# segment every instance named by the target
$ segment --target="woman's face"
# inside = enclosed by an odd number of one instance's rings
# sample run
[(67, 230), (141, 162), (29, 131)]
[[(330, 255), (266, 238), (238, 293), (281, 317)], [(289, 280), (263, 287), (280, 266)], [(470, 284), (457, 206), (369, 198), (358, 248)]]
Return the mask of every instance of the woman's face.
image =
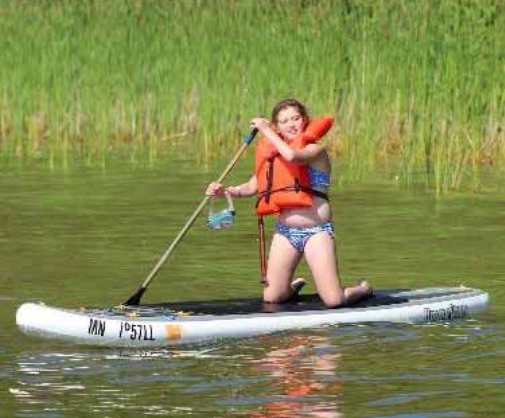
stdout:
[(305, 127), (305, 121), (303, 117), (296, 108), (292, 107), (287, 107), (279, 112), (276, 119), (276, 126), (280, 135), (288, 142), (292, 140), (300, 134), (302, 133)]

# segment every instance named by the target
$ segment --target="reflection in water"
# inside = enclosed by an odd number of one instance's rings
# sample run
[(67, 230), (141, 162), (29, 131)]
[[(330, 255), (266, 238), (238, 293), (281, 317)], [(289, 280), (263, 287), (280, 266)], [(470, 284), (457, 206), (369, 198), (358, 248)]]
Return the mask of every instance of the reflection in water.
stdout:
[[(13, 371), (13, 379), (8, 390), (23, 417), (68, 417), (82, 410), (91, 416), (113, 416), (117, 413), (140, 416), (159, 416), (190, 415), (203, 410), (215, 411), (208, 416), (215, 416), (216, 409), (241, 410), (253, 418), (268, 417), (285, 418), (300, 416), (335, 418), (343, 416), (339, 411), (343, 403), (343, 381), (337, 374), (343, 357), (321, 335), (290, 335), (288, 339), (277, 336), (265, 336), (252, 346), (218, 345), (197, 348), (193, 350), (175, 349), (148, 351), (109, 351), (93, 350), (77, 352), (25, 353), (17, 357), (17, 370)], [(215, 403), (207, 403), (214, 398)]]
[(116, 416), (114, 411), (132, 412), (139, 416), (166, 416), (182, 411), (191, 411), (192, 407), (170, 402), (169, 397), (159, 396), (158, 388), (161, 384), (166, 391), (171, 385), (190, 384), (200, 381), (199, 377), (180, 376), (179, 370), (185, 366), (179, 359), (206, 359), (218, 357), (212, 354), (213, 349), (205, 348), (200, 350), (114, 351), (90, 351), (62, 353), (26, 354), (19, 357), (17, 361), (16, 380), (9, 388), (9, 392), (17, 402), (23, 417), (76, 417), (83, 411), (94, 416)]
[[(308, 416), (326, 418), (336, 418), (344, 416), (340, 411), (343, 401), (343, 395), (344, 385), (343, 380), (338, 380), (338, 369), (342, 361), (342, 353), (324, 352), (323, 347), (327, 345), (323, 336), (296, 335), (289, 339), (285, 345), (265, 352), (265, 356), (251, 361), (255, 373), (265, 374), (276, 380), (271, 389), (280, 393), (271, 397), (269, 402), (250, 415), (254, 418), (266, 417), (273, 418), (288, 418), (300, 416)], [(263, 343), (275, 337), (262, 337)]]
[[(397, 416), (417, 411), (419, 407), (429, 408), (431, 416), (443, 416), (449, 406), (454, 413), (480, 412), (471, 400), (487, 391), (494, 393), (505, 383), (501, 370), (496, 368), (505, 356), (503, 349), (504, 332), (503, 327), (476, 321), (465, 321), (460, 323), (417, 326), (384, 324), (332, 327), (302, 332), (284, 333), (253, 339), (234, 341), (225, 340), (202, 346), (140, 351), (136, 350), (76, 349), (63, 346), (56, 350), (43, 345), (24, 351), (9, 359), (8, 366), (3, 369), (0, 389), (6, 396), (11, 414), (6, 413), (2, 404), (0, 416), (29, 418), (183, 416), (248, 416), (252, 418), (278, 418), (305, 417), (338, 418), (344, 416), (344, 407), (355, 416)], [(460, 399), (456, 412), (453, 404), (444, 401), (456, 396)]]

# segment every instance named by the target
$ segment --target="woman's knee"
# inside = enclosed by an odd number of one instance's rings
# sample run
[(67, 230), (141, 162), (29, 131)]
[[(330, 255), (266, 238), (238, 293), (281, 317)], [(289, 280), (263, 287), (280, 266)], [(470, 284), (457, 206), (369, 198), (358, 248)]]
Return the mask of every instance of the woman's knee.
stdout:
[(266, 286), (263, 292), (263, 301), (267, 303), (281, 303), (287, 300), (290, 296), (289, 289), (288, 291), (280, 290), (282, 289), (277, 289), (272, 286)]
[(284, 300), (284, 299), (279, 296), (268, 295), (264, 295), (263, 300), (266, 303), (275, 304), (279, 304), (285, 301)]
[(327, 308), (337, 308), (343, 305), (345, 301), (345, 297), (342, 293), (342, 295), (323, 295), (325, 294), (321, 295), (321, 300), (322, 298), (323, 302)]

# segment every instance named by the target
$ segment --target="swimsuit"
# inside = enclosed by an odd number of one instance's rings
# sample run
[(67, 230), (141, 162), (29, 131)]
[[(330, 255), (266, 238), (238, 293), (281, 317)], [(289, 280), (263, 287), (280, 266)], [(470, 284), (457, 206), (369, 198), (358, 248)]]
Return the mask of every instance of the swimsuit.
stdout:
[(332, 222), (328, 220), (328, 222), (318, 225), (312, 227), (304, 228), (300, 228), (290, 227), (279, 221), (276, 226), (276, 231), (280, 234), (288, 239), (291, 244), (299, 253), (303, 253), (306, 244), (311, 237), (318, 233), (323, 232), (327, 232), (334, 239), (334, 228)]
[(312, 167), (308, 165), (308, 170), (311, 189), (319, 191), (326, 193), (330, 185), (330, 174)]
[[(311, 227), (303, 228), (290, 227), (279, 221), (276, 226), (276, 231), (280, 234), (288, 239), (291, 244), (299, 253), (303, 253), (306, 244), (312, 236), (320, 232), (327, 232), (334, 239), (334, 228), (331, 221)], [(308, 168), (311, 188), (322, 192), (327, 192), (330, 182), (330, 174), (309, 166)]]

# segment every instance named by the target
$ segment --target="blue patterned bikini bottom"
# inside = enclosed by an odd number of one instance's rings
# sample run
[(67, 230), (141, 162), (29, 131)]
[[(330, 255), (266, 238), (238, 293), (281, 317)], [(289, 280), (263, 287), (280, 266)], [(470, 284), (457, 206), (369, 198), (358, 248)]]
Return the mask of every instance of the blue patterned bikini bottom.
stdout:
[(290, 227), (286, 225), (279, 221), (276, 226), (276, 231), (283, 236), (287, 238), (292, 245), (299, 253), (303, 253), (307, 242), (314, 235), (320, 232), (328, 232), (331, 237), (334, 238), (334, 228), (332, 222), (328, 222), (312, 227), (304, 228), (300, 228)]

